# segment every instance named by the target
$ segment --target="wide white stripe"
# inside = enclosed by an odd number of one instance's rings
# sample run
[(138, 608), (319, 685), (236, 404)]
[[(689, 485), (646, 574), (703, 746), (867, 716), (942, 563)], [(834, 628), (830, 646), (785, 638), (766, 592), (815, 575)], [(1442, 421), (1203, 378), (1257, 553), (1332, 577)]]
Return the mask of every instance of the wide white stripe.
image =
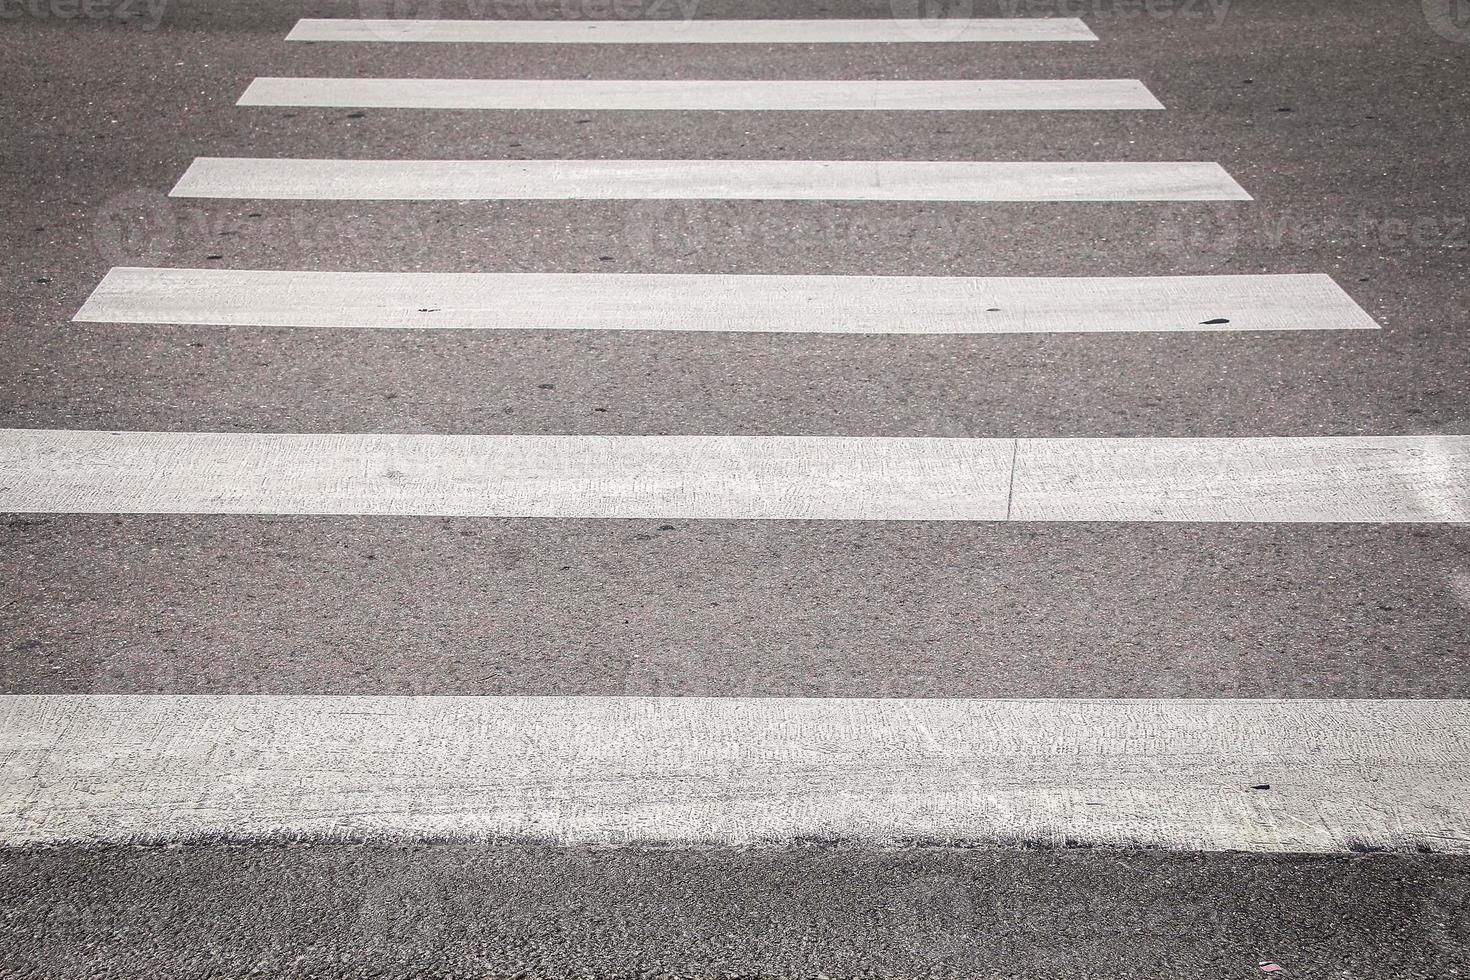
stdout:
[(360, 200), (628, 199), (919, 200), (952, 201), (1108, 201), (1247, 200), (1251, 198), (1218, 164), (1202, 162), (1031, 162), (731, 160), (413, 160), (223, 158), (197, 157), (170, 193), (177, 197)]
[(368, 273), (123, 267), (111, 269), (75, 317), (77, 321), (306, 327), (350, 327), (464, 329), (610, 329), (779, 332), (941, 334), (964, 333), (1376, 329), (1377, 324), (1326, 274), (1087, 278), (580, 274)]
[(1097, 37), (1080, 18), (920, 18), (729, 20), (617, 20), (607, 21), (400, 19), (305, 19), (298, 20), (287, 40), (314, 41), (524, 43), (719, 43), (850, 43), (1096, 41)]
[(1207, 439), (989, 439), (699, 436), (474, 436), (113, 432), (0, 429), (0, 512), (284, 514), (398, 514), (573, 518), (701, 518), (883, 520), (1470, 522), (1470, 436)]
[(239, 99), (239, 105), (395, 108), (637, 110), (1142, 110), (1164, 108), (1140, 81), (1128, 79), (881, 81), (550, 80), (528, 79), (496, 80), (349, 78), (266, 78), (255, 78)]
[(1255, 700), (1026, 700), (149, 696), (9, 696), (0, 701), (0, 844), (118, 842), (199, 838), (478, 839), (525, 835), (556, 842), (779, 843), (803, 836), (884, 842), (917, 838), (1000, 844), (1044, 842), (1262, 851), (1337, 851), (1364, 845), (1470, 853), (1470, 705), (1463, 701)]

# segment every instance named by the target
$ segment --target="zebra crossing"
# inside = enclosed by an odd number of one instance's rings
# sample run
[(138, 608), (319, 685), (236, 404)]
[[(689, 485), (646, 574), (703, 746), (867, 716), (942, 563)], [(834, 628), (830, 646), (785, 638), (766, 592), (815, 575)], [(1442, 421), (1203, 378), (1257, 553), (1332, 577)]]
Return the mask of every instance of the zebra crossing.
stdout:
[[(1, 703), (0, 839), (19, 845), (212, 839), (483, 840), (522, 836), (568, 843), (774, 843), (812, 836), (890, 842), (921, 838), (988, 844), (1082, 839), (1112, 846), (1335, 852), (1355, 846), (1470, 852), (1470, 709), (1464, 701), (758, 698), (141, 696), (8, 694)], [(1470, 435), (1264, 435), (1236, 438), (906, 438), (730, 435), (626, 436), (152, 432), (0, 430), (0, 511), (55, 514), (468, 516), (480, 518), (1039, 522), (1470, 523)], [(250, 327), (940, 334), (1324, 331), (1373, 331), (1377, 325), (1332, 278), (1314, 272), (1228, 276), (1041, 278), (455, 273), (112, 268), (76, 315), (77, 322)], [(1040, 204), (1253, 201), (1220, 164), (1206, 161), (485, 160), (196, 157), (173, 187), (173, 197), (300, 201), (662, 200), (1035, 202)], [(953, 83), (639, 82), (257, 78), (239, 105), (702, 110), (1168, 111), (1136, 80)], [(1083, 22), (1059, 18), (948, 22), (889, 20), (606, 22), (301, 19), (285, 40), (315, 42), (617, 44), (1095, 42)]]

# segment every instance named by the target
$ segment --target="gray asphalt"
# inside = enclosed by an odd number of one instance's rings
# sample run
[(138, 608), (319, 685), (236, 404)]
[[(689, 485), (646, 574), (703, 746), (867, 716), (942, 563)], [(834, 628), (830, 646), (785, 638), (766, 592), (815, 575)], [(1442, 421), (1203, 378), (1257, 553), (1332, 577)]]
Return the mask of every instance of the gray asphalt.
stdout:
[(1310, 525), (1126, 525), (522, 520), (11, 515), (0, 522), (0, 568), (10, 585), (1, 673), (4, 692), (1052, 697), (1469, 697), (1470, 540), (1464, 532), (1414, 526)]
[(1417, 855), (1285, 856), (915, 848), (884, 852), (811, 844), (775, 851), (574, 850), (530, 845), (383, 847), (200, 847), (12, 852), (0, 858), (0, 957), (6, 977), (653, 977), (845, 977), (1226, 978), (1258, 976), (1262, 960), (1283, 966), (1288, 978), (1450, 978), (1470, 972), (1470, 860)]
[[(0, 426), (188, 430), (1036, 436), (1403, 434), (1469, 431), (1470, 46), (1431, 29), (1442, 2), (1235, 0), (1223, 18), (1116, 16), (1128, 4), (1087, 3), (1100, 44), (633, 48), (284, 44), (296, 17), (372, 14), (374, 2), (171, 2), (158, 23), (59, 18), (50, 2), (0, 23), (0, 224), (12, 246), (0, 253)], [(0, 692), (366, 693), (1144, 697), (1470, 697), (1470, 537), (1445, 527), (440, 520), (8, 515), (0, 519)], [(827, 842), (762, 852), (576, 851), (541, 846), (247, 849), (223, 843), (178, 849), (0, 851), (0, 976), (604, 976), (1250, 976), (1269, 958), (1299, 977), (1448, 977), (1468, 974), (1467, 862), (1440, 855), (1266, 856), (919, 848), (874, 854)], [(263, 330), (69, 323), (109, 265), (303, 269), (1072, 275), (1327, 271), (1385, 327), (1376, 333), (947, 337)], [(166, 193), (193, 156), (1218, 160), (1257, 200), (1238, 204), (369, 203), (173, 200)], [(1138, 77), (1169, 107), (1164, 113), (539, 113), (235, 108), (234, 100), (256, 74), (461, 77), (873, 78)], [(888, 2), (700, 0), (699, 17), (891, 16)]]

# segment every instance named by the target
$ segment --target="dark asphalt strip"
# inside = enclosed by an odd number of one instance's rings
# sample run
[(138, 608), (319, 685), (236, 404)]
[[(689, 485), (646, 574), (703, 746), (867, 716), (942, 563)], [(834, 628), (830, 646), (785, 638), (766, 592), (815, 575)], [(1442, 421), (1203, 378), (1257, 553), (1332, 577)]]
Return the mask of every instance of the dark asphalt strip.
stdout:
[(916, 849), (877, 851), (814, 844), (779, 850), (699, 851), (602, 850), (504, 843), (492, 845), (120, 848), (0, 852), (0, 973), (13, 978), (306, 977), (805, 977), (1206, 978), (1258, 977), (1262, 960), (1281, 964), (1290, 978), (1447, 978), (1470, 970), (1470, 859), (1429, 855), (1282, 855), (1211, 853)]

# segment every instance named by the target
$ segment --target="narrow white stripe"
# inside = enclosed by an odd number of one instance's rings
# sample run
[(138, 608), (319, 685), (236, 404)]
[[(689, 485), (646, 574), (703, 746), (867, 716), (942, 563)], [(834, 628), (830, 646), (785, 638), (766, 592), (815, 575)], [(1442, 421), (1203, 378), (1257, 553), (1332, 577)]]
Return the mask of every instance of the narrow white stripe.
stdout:
[(286, 39), (297, 41), (532, 43), (719, 43), (811, 43), (1097, 41), (1097, 36), (1078, 18), (879, 18), (855, 20), (828, 19), (728, 20), (627, 20), (605, 21), (397, 19), (306, 19), (299, 19)]
[(1470, 852), (1470, 705), (1463, 701), (1257, 700), (1027, 700), (150, 696), (8, 696), (0, 704), (0, 842), (8, 845), (184, 839), (210, 834), (249, 839), (307, 836), (332, 839), (485, 838), (518, 835), (569, 843), (771, 843), (812, 836), (866, 841), (923, 838), (1002, 844), (1041, 842), (1261, 851), (1340, 851), (1357, 844)]
[(257, 78), (251, 82), (237, 104), (259, 106), (481, 109), (679, 110), (1146, 110), (1164, 108), (1140, 81), (1127, 79), (933, 81), (490, 80), (345, 78)]
[(172, 196), (276, 199), (387, 200), (589, 199), (682, 199), (1046, 201), (1250, 200), (1249, 195), (1216, 163), (722, 160), (404, 160), (225, 158), (196, 158), (171, 192)]
[(474, 436), (113, 432), (0, 429), (0, 512), (469, 515), (490, 517), (913, 520), (1145, 521), (1470, 522), (1470, 436), (1178, 439), (993, 439), (695, 436)]
[(1377, 329), (1377, 324), (1327, 275), (1259, 275), (1097, 278), (990, 278), (722, 275), (390, 273), (113, 268), (74, 317), (77, 321), (271, 326), (475, 329), (582, 329), (929, 334), (968, 333)]

